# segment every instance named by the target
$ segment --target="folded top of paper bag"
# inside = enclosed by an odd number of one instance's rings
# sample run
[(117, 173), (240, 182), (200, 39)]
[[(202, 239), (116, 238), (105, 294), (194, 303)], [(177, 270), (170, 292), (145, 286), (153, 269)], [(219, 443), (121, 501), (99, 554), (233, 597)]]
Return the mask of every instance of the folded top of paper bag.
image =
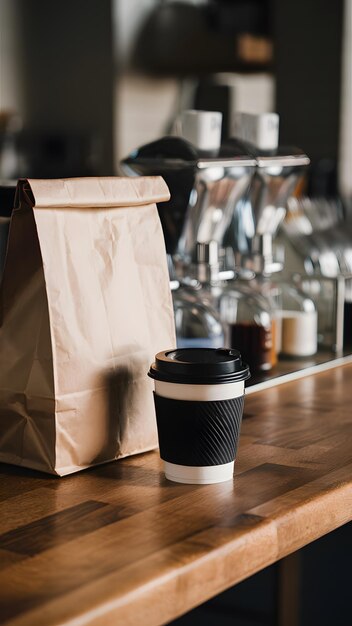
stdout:
[(26, 196), (26, 201), (36, 208), (52, 207), (59, 208), (91, 208), (145, 205), (169, 200), (170, 196), (167, 185), (161, 177), (156, 176), (134, 178), (116, 177), (103, 177), (77, 178), (49, 180), (31, 179), (20, 181), (22, 189)]

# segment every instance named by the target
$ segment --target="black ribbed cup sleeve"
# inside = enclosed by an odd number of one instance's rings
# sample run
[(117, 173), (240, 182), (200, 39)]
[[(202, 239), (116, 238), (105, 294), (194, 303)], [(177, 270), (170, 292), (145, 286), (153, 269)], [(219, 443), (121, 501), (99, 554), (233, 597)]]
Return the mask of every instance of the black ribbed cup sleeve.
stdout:
[(235, 459), (243, 412), (244, 396), (222, 401), (185, 401), (165, 398), (154, 393), (160, 451), (160, 455), (163, 460), (176, 464), (190, 466), (213, 466), (231, 462)]

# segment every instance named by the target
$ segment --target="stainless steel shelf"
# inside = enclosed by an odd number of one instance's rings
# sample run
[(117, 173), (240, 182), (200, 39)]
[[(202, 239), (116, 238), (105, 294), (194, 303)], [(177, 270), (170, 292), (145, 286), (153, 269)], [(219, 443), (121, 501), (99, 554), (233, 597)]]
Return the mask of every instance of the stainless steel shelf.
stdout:
[(352, 354), (348, 351), (341, 355), (337, 355), (331, 352), (319, 352), (313, 357), (308, 357), (304, 359), (280, 359), (277, 365), (270, 373), (253, 376), (248, 382), (246, 386), (246, 395), (252, 394), (259, 391), (308, 376), (340, 366), (348, 363), (352, 363)]

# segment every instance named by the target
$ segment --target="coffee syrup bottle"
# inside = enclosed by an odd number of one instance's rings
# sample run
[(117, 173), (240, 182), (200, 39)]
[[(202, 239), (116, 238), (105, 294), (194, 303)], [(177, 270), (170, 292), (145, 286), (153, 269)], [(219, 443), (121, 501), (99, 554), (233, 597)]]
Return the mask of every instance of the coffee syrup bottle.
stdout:
[(253, 372), (263, 372), (270, 371), (277, 361), (275, 342), (275, 324), (270, 300), (253, 288), (251, 281), (253, 273), (247, 270), (243, 270), (235, 281), (232, 281), (224, 291), (220, 300), (220, 315), (226, 329), (225, 334), (225, 345), (239, 350)]

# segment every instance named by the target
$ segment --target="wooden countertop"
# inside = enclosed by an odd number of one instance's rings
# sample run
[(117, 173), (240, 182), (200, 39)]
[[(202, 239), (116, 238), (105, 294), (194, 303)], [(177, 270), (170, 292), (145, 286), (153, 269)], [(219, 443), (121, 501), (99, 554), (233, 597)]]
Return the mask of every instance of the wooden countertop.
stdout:
[(4, 465), (0, 466), (0, 623), (13, 626), (93, 625), (98, 626), (156, 626), (167, 622), (252, 574), (352, 519), (352, 364), (247, 396), (235, 481), (217, 485), (195, 486), (169, 483), (163, 477), (157, 453), (153, 452), (59, 479)]

